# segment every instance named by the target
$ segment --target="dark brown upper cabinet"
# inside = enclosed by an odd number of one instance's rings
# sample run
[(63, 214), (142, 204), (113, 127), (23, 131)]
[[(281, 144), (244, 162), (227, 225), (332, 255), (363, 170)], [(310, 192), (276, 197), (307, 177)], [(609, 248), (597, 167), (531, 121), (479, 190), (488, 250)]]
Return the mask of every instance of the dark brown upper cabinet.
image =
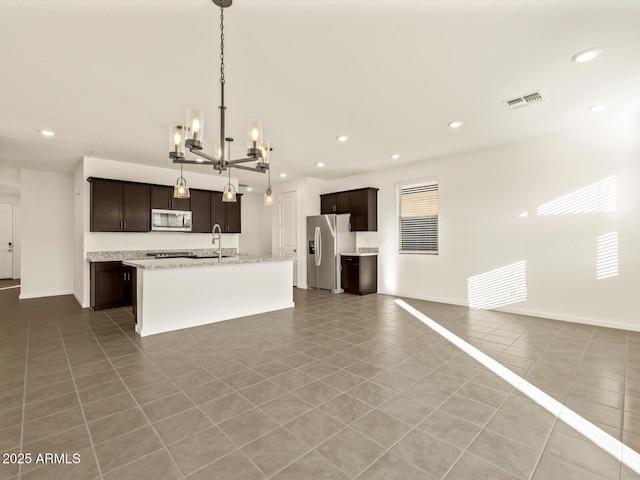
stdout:
[(237, 202), (222, 202), (222, 193), (205, 190), (191, 189), (191, 199), (173, 199), (173, 187), (115, 180), (88, 177), (91, 186), (90, 209), (91, 214), (90, 225), (90, 232), (149, 232), (151, 228), (151, 209), (184, 210), (192, 212), (192, 233), (210, 233), (215, 222), (220, 225), (223, 233), (241, 233), (241, 194), (237, 194)]
[(150, 231), (150, 190), (149, 185), (136, 183), (123, 182), (123, 230), (133, 232), (146, 232)]
[(337, 205), (337, 194), (333, 193), (329, 194), (325, 194), (321, 195), (321, 214), (331, 214), (335, 213)]
[(123, 182), (114, 180), (90, 178), (90, 199), (91, 203), (90, 216), (90, 232), (150, 232), (150, 196), (149, 185), (131, 182)]
[(321, 195), (321, 214), (346, 214), (350, 213), (350, 192), (340, 192), (336, 193)]
[(340, 214), (351, 213), (351, 231), (377, 231), (377, 188), (366, 188), (326, 194), (321, 195), (321, 214)]
[(237, 202), (222, 202), (222, 192), (215, 192), (211, 192), (211, 228), (216, 224), (220, 225), (222, 233), (241, 233), (241, 200), (242, 194), (236, 194)]
[(369, 188), (350, 191), (351, 207), (351, 231), (377, 231), (377, 193), (378, 189)]
[(173, 197), (174, 188), (172, 186), (152, 185), (151, 187), (151, 209), (177, 210), (186, 211), (190, 211), (190, 199), (188, 198), (182, 199)]
[(192, 214), (192, 232), (197, 233), (209, 233), (212, 231), (211, 202), (211, 192), (203, 190), (190, 189), (191, 198), (190, 199), (190, 203)]

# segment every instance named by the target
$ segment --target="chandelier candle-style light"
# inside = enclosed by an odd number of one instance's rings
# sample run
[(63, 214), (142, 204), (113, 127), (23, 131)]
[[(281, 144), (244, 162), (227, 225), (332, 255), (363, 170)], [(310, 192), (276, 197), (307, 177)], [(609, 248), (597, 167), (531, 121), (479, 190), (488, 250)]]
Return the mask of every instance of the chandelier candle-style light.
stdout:
[[(258, 120), (250, 120), (247, 135), (247, 157), (231, 161), (227, 152), (231, 149), (224, 147), (234, 139), (225, 137), (226, 126), (225, 117), (226, 106), (224, 100), (225, 77), (224, 64), (224, 9), (231, 6), (233, 0), (212, 0), (214, 4), (220, 7), (220, 61), (220, 133), (218, 141), (214, 145), (214, 154), (210, 155), (203, 152), (204, 138), (204, 121), (203, 112), (197, 108), (189, 108), (187, 112), (186, 124), (172, 126), (170, 132), (170, 151), (169, 156), (176, 164), (191, 164), (212, 166), (215, 171), (221, 172), (234, 168), (263, 173), (267, 172), (270, 167), (269, 154), (271, 150), (269, 140), (263, 137), (262, 121)], [(229, 189), (230, 179), (223, 195), (223, 201), (236, 201), (235, 194), (235, 187)], [(185, 155), (186, 149), (201, 158), (195, 160), (186, 160)], [(252, 165), (244, 165), (250, 162), (256, 162)], [(184, 181), (181, 170), (180, 180)]]

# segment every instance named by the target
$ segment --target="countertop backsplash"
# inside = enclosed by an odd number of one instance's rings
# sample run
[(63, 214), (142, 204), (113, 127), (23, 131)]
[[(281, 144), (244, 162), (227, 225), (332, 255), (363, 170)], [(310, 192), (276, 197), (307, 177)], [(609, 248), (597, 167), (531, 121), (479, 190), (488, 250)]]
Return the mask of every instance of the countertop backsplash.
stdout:
[[(118, 261), (127, 260), (140, 260), (152, 258), (147, 253), (162, 253), (185, 252), (192, 252), (199, 256), (214, 255), (218, 252), (218, 249), (212, 248), (202, 249), (186, 248), (184, 249), (165, 249), (121, 251), (96, 251), (86, 252), (86, 257), (89, 262)], [(222, 255), (232, 256), (244, 254), (237, 252), (237, 248), (222, 248)]]

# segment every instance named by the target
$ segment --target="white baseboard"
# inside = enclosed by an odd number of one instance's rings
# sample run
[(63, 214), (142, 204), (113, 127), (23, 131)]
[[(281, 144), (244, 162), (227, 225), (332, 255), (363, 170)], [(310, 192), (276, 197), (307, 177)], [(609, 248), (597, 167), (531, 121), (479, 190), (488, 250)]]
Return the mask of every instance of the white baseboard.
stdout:
[(83, 305), (83, 300), (75, 291), (73, 294), (76, 300), (81, 307), (82, 308), (87, 308), (90, 306), (86, 305), (88, 306)]
[[(502, 307), (489, 310), (495, 311), (541, 318), (595, 326), (609, 328), (640, 332), (640, 324), (634, 324), (608, 321), (586, 317), (576, 316), (529, 310), (523, 308)], [(468, 303), (455, 300), (435, 297), (416, 295), (405, 295), (380, 291), (377, 293), (400, 297), (447, 304), (468, 307)]]
[(73, 291), (57, 291), (55, 292), (44, 292), (32, 294), (22, 294), (22, 292), (19, 296), (19, 299), (27, 299), (47, 297), (55, 296), (72, 295), (73, 295)]

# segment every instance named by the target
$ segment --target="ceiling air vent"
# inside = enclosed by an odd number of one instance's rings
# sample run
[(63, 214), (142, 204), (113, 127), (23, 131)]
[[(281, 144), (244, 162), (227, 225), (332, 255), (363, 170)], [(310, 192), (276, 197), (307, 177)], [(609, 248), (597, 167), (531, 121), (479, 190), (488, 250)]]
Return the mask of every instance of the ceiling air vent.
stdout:
[(542, 91), (537, 91), (532, 93), (511, 99), (503, 102), (507, 108), (513, 110), (529, 106), (533, 104), (545, 102), (546, 98)]

